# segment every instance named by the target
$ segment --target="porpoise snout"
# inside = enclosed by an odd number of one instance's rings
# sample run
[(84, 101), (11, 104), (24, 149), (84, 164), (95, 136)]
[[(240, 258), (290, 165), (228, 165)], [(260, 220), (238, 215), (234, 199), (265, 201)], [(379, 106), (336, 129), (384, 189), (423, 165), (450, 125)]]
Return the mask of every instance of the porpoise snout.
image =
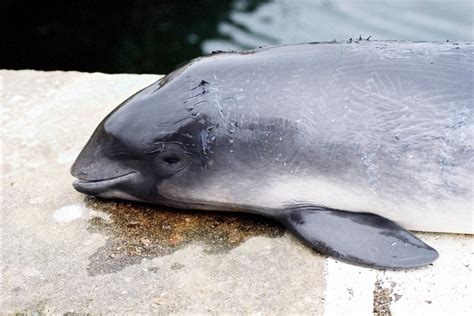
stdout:
[(134, 170), (124, 166), (117, 161), (112, 160), (102, 157), (99, 159), (94, 159), (87, 157), (83, 157), (80, 154), (72, 166), (70, 171), (72, 176), (82, 181), (95, 182), (104, 180), (117, 178), (125, 175), (134, 172)]
[(81, 152), (72, 166), (70, 171), (72, 176), (78, 179), (73, 182), (73, 187), (78, 191), (85, 194), (96, 196), (115, 189), (120, 186), (123, 186), (127, 183), (131, 182), (133, 178), (138, 175), (137, 171), (127, 167), (118, 160), (109, 158), (102, 154), (100, 148), (95, 147), (90, 142)]
[(98, 196), (113, 190), (117, 187), (126, 183), (132, 182), (136, 175), (136, 172), (131, 172), (123, 175), (112, 178), (105, 179), (101, 180), (92, 181), (82, 180), (78, 179), (73, 182), (73, 187), (78, 191), (85, 194)]

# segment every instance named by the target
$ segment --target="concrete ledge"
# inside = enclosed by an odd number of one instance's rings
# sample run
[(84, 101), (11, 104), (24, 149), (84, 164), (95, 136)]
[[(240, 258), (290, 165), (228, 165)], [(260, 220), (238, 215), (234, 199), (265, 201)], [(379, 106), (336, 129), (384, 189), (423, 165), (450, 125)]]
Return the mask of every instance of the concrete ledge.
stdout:
[(417, 234), (440, 251), (440, 258), (433, 266), (407, 271), (379, 271), (346, 265), (315, 253), (289, 235), (278, 225), (256, 217), (188, 212), (177, 212), (141, 205), (86, 198), (73, 190), (68, 170), (75, 157), (101, 119), (129, 95), (159, 78), (154, 75), (109, 75), (96, 73), (17, 71), (0, 71), (1, 114), (2, 118), (2, 196), (0, 265), (2, 273), (0, 300), (0, 313), (28, 312), (163, 313), (191, 314), (198, 313), (236, 313), (343, 315), (369, 315), (373, 313), (380, 315), (473, 315), (473, 237), (463, 235)]

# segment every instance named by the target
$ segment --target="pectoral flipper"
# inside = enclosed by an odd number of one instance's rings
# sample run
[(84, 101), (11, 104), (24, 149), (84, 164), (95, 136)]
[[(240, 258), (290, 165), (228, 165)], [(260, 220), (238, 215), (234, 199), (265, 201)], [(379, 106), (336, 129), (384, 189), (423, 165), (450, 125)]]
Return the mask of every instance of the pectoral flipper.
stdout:
[(298, 205), (289, 207), (283, 211), (280, 220), (289, 229), (315, 249), (336, 259), (354, 264), (371, 267), (397, 269), (417, 267), (429, 264), (438, 258), (438, 252), (415, 236), (392, 221), (376, 214), (350, 212), (309, 205)]

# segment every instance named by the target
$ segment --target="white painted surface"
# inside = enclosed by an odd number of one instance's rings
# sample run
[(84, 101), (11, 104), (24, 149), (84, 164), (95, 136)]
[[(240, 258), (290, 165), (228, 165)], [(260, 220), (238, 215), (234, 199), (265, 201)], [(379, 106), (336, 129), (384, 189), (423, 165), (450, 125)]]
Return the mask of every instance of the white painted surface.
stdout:
[(474, 264), (473, 253), (474, 249), (472, 237), (440, 234), (439, 236), (433, 235), (427, 235), (422, 238), (439, 251), (440, 257), (432, 266), (408, 271), (392, 271), (380, 272), (378, 276), (379, 280), (387, 282), (396, 282), (393, 290), (395, 294), (401, 295), (399, 299), (391, 304), (392, 315), (474, 315), (474, 303), (473, 290), (474, 280), (472, 269)]
[(381, 304), (375, 301), (374, 294), (377, 280), (390, 301), (386, 306), (393, 316), (418, 315), (474, 315), (474, 294), (473, 290), (474, 278), (472, 271), (474, 264), (474, 248), (472, 236), (439, 234), (417, 234), (421, 238), (439, 251), (440, 257), (433, 265), (416, 269), (395, 271), (391, 270), (376, 270), (357, 267), (342, 263), (329, 258), (326, 264), (326, 285), (324, 309), (324, 315), (328, 316), (337, 315), (373, 315), (374, 305)]

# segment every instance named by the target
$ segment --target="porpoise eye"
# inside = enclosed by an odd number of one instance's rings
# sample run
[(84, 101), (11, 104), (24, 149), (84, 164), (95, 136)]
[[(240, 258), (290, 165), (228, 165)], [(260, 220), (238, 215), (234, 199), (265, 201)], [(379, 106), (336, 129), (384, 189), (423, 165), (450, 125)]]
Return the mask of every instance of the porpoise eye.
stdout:
[(180, 163), (181, 159), (177, 155), (173, 154), (171, 154), (163, 157), (162, 160), (168, 164), (173, 165)]
[(155, 163), (161, 172), (170, 173), (174, 173), (179, 171), (186, 167), (189, 163), (189, 159), (187, 159), (186, 155), (178, 148), (174, 148), (170, 150), (166, 150), (160, 153), (158, 153), (155, 159)]
[(159, 146), (155, 147), (155, 149), (146, 154), (153, 157), (154, 164), (158, 171), (168, 175), (173, 174), (187, 167), (190, 163), (189, 155), (183, 148), (182, 144), (175, 142), (157, 142)]

